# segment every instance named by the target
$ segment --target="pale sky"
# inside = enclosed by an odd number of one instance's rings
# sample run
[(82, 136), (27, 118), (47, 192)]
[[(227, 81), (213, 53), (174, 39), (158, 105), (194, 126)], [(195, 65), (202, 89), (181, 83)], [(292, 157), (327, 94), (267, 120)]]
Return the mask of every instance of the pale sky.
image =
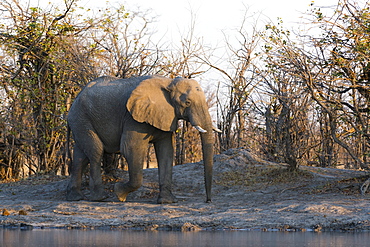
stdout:
[[(276, 22), (278, 17), (282, 18), (284, 22), (284, 27), (289, 29), (294, 26), (297, 29), (304, 28), (303, 21), (300, 17), (310, 8), (311, 3), (318, 7), (323, 7), (322, 10), (329, 6), (335, 6), (339, 0), (231, 0), (78, 0), (77, 5), (85, 8), (106, 7), (108, 1), (111, 6), (119, 3), (123, 4), (128, 12), (138, 10), (142, 12), (150, 10), (149, 15), (157, 17), (155, 25), (157, 38), (160, 39), (164, 37), (170, 41), (179, 42), (179, 37), (187, 33), (190, 27), (193, 18), (195, 18), (195, 35), (204, 39), (204, 43), (216, 45), (223, 42), (225, 38), (224, 33), (240, 28), (242, 22), (245, 16), (249, 17), (246, 25), (251, 27), (257, 23), (263, 27), (269, 20)], [(45, 7), (51, 3), (55, 6), (63, 7), (64, 0), (21, 0), (24, 1), (29, 1), (34, 5)]]
[[(175, 38), (179, 35), (187, 32), (190, 26), (192, 19), (195, 15), (195, 34), (204, 38), (205, 42), (212, 43), (218, 43), (224, 40), (223, 32), (238, 29), (245, 15), (254, 17), (249, 19), (258, 19), (258, 23), (263, 24), (270, 20), (276, 22), (278, 17), (282, 18), (287, 28), (294, 26), (298, 27), (298, 23), (303, 21), (299, 18), (308, 10), (311, 3), (315, 6), (333, 6), (337, 4), (338, 0), (253, 0), (185, 0), (127, 0), (123, 1), (113, 0), (109, 0), (110, 3), (120, 2), (127, 6), (128, 11), (138, 9), (144, 11), (150, 9), (153, 16), (157, 16), (157, 23), (158, 35), (168, 35), (170, 39)], [(85, 7), (104, 6), (106, 2), (105, 0), (80, 0), (80, 4)]]
[[(106, 2), (113, 6), (117, 2), (123, 4), (128, 12), (138, 10), (142, 12), (150, 10), (149, 15), (156, 16), (157, 21), (154, 25), (157, 30), (154, 38), (162, 41), (171, 42), (179, 44), (181, 39), (181, 35), (186, 35), (189, 29), (193, 17), (195, 16), (195, 37), (203, 39), (203, 44), (208, 45), (212, 48), (222, 48), (214, 51), (224, 53), (222, 46), (225, 46), (225, 32), (227, 39), (232, 39), (236, 34), (245, 16), (249, 17), (245, 25), (246, 28), (250, 28), (257, 23), (262, 29), (268, 21), (277, 22), (278, 17), (284, 21), (284, 29), (305, 30), (304, 20), (300, 18), (306, 13), (312, 3), (317, 7), (321, 7), (322, 12), (333, 11), (339, 0), (228, 0), (107, 0), (79, 0), (78, 5), (85, 8), (106, 7)], [(42, 7), (51, 3), (55, 5), (63, 6), (63, 0), (20, 0), (23, 1), (30, 1)], [(206, 83), (220, 77), (211, 71), (202, 80)], [(220, 58), (221, 63), (225, 59), (223, 54), (214, 56)]]
[[(304, 20), (301, 17), (306, 13), (312, 3), (317, 7), (321, 7), (321, 11), (333, 11), (339, 0), (230, 0), (122, 0), (108, 0), (111, 5), (117, 2), (123, 3), (128, 12), (138, 10), (143, 12), (150, 10), (149, 14), (156, 17), (155, 29), (157, 29), (152, 41), (158, 40), (172, 42), (175, 46), (180, 44), (181, 36), (187, 35), (192, 19), (195, 15), (195, 37), (203, 39), (203, 44), (215, 49), (214, 58), (222, 62), (224, 58), (225, 34), (227, 39), (233, 39), (241, 25), (245, 16), (249, 17), (245, 25), (247, 29), (258, 23), (262, 29), (268, 21), (277, 22), (278, 17), (283, 19), (285, 29), (305, 30)], [(102, 7), (106, 6), (106, 0), (80, 0), (79, 5), (89, 9), (95, 6)], [(63, 0), (51, 0), (50, 1), (57, 2)]]
[[(258, 24), (262, 29), (268, 21), (277, 22), (278, 17), (283, 19), (285, 29), (305, 30), (304, 20), (301, 17), (306, 13), (312, 3), (317, 7), (321, 7), (322, 12), (333, 11), (339, 0), (228, 0), (80, 0), (76, 3), (85, 9), (92, 8), (107, 7), (107, 4), (115, 6), (115, 2), (123, 4), (128, 12), (137, 11), (145, 12), (149, 10), (148, 14), (153, 17), (156, 16), (156, 21), (151, 27), (156, 29), (154, 36), (150, 38), (155, 44), (157, 39), (163, 42), (168, 42), (176, 46), (180, 44), (181, 38), (189, 32), (190, 26), (193, 18), (195, 18), (195, 33), (196, 38), (202, 38), (202, 44), (216, 50), (214, 51), (215, 59), (224, 57), (225, 37), (229, 41), (235, 37), (245, 16), (248, 16), (245, 26), (246, 30)], [(64, 0), (24, 0), (41, 7), (54, 6), (58, 6), (63, 10)]]

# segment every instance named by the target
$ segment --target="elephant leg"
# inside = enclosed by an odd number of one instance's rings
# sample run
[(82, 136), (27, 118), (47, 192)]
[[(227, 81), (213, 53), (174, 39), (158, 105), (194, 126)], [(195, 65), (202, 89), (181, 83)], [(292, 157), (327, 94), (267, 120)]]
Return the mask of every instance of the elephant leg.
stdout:
[(73, 163), (79, 164), (81, 165), (73, 165), (73, 169), (77, 169), (71, 173), (71, 177), (72, 189), (74, 184), (78, 192), (81, 186), (82, 174), (86, 167), (87, 163), (90, 163), (90, 175), (89, 179), (90, 187), (90, 195), (89, 199), (93, 201), (100, 201), (106, 198), (106, 195), (102, 181), (101, 170), (101, 163), (103, 155), (103, 144), (97, 134), (93, 131), (91, 127), (86, 126), (87, 131), (74, 132), (74, 136), (76, 141), (76, 145)]
[(102, 143), (96, 134), (91, 134), (92, 139), (91, 140), (94, 145), (93, 146), (87, 153), (90, 163), (90, 176), (89, 180), (90, 190), (90, 200), (95, 201), (99, 201), (103, 200), (108, 196), (105, 192), (102, 180), (101, 168), (101, 164), (104, 151), (103, 150), (103, 145)]
[(114, 189), (115, 193), (119, 200), (123, 202), (126, 201), (126, 198), (129, 193), (135, 191), (141, 187), (143, 179), (143, 168), (144, 160), (149, 143), (145, 135), (134, 134), (132, 133), (128, 133), (123, 139), (124, 140), (121, 147), (121, 152), (126, 159), (128, 165), (129, 177), (129, 181), (126, 183), (120, 182), (116, 183)]
[(176, 198), (172, 193), (172, 172), (174, 156), (173, 140), (173, 136), (172, 132), (167, 132), (162, 139), (156, 141), (154, 144), (156, 154), (158, 163), (159, 181), (160, 193), (157, 202), (161, 204), (168, 203), (175, 203), (179, 201)]
[(70, 168), (70, 173), (71, 177), (68, 184), (67, 188), (67, 192), (66, 199), (69, 201), (76, 201), (84, 199), (84, 197), (81, 191), (82, 175), (83, 171), (86, 167), (88, 163), (88, 159), (86, 155), (82, 152), (80, 148), (76, 145), (74, 148), (73, 157), (73, 161)]

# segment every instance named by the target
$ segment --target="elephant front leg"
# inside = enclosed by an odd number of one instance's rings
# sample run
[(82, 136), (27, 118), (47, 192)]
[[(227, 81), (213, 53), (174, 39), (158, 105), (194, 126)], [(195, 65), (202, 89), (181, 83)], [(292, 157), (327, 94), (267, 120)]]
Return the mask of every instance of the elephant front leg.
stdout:
[(140, 188), (142, 183), (142, 172), (138, 172), (140, 173), (136, 173), (133, 177), (131, 175), (129, 182), (125, 183), (121, 182), (116, 183), (114, 187), (114, 191), (119, 201), (125, 202), (128, 195), (130, 193)]
[(143, 168), (144, 160), (148, 146), (148, 141), (146, 141), (144, 137), (138, 136), (140, 137), (124, 138), (127, 140), (132, 140), (127, 142), (125, 141), (121, 148), (121, 152), (126, 159), (128, 165), (129, 177), (129, 181), (125, 183), (121, 182), (116, 183), (114, 187), (114, 191), (118, 199), (123, 202), (125, 201), (129, 193), (135, 191), (141, 187), (143, 179)]
[(172, 172), (174, 156), (173, 140), (173, 136), (172, 132), (167, 132), (163, 137), (163, 138), (155, 142), (154, 145), (158, 163), (159, 181), (160, 193), (157, 202), (160, 204), (170, 203), (174, 203), (178, 202), (177, 198), (172, 194)]

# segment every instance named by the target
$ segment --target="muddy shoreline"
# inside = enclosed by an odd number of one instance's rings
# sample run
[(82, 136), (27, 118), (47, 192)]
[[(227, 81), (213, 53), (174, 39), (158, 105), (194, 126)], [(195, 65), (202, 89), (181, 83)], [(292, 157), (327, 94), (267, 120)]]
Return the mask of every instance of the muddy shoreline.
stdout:
[[(326, 168), (306, 167), (302, 166), (298, 174), (289, 175), (284, 172), (284, 165), (263, 161), (245, 149), (233, 149), (215, 157), (213, 196), (213, 203), (205, 203), (205, 196), (203, 178), (203, 168), (201, 163), (187, 164), (174, 167), (174, 193), (179, 199), (179, 203), (162, 205), (155, 204), (158, 193), (157, 176), (157, 169), (145, 169), (144, 174), (144, 184), (139, 190), (129, 195), (127, 203), (119, 202), (112, 192), (114, 179), (105, 178), (108, 199), (103, 202), (92, 202), (87, 200), (75, 202), (65, 201), (65, 190), (68, 178), (59, 176), (41, 175), (20, 181), (0, 183), (0, 224), (3, 228), (32, 229), (89, 229), (132, 230), (165, 230), (188, 231), (215, 230), (304, 231), (370, 231), (370, 195), (361, 196), (359, 188), (368, 175), (364, 172), (360, 171)], [(88, 198), (88, 177), (85, 177), (84, 192)], [(127, 172), (119, 171), (119, 177), (123, 180), (127, 180)]]

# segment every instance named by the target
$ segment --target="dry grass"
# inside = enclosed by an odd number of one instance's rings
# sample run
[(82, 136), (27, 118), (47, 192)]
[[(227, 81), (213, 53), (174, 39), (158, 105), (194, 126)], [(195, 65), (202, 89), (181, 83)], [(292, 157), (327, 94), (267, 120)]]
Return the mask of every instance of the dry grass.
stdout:
[(320, 186), (318, 186), (312, 189), (309, 193), (313, 194), (322, 193), (339, 193), (343, 194), (350, 195), (360, 194), (360, 189), (361, 185), (365, 182), (368, 177), (367, 174), (366, 176), (362, 176), (344, 179), (339, 180), (326, 183)]
[(298, 170), (290, 170), (285, 167), (277, 167), (265, 166), (250, 166), (244, 169), (223, 172), (219, 174), (216, 180), (216, 184), (226, 186), (249, 186), (260, 183), (266, 183), (273, 184), (294, 182), (298, 180), (302, 180), (304, 178), (312, 178), (312, 174), (307, 171), (296, 169)]

